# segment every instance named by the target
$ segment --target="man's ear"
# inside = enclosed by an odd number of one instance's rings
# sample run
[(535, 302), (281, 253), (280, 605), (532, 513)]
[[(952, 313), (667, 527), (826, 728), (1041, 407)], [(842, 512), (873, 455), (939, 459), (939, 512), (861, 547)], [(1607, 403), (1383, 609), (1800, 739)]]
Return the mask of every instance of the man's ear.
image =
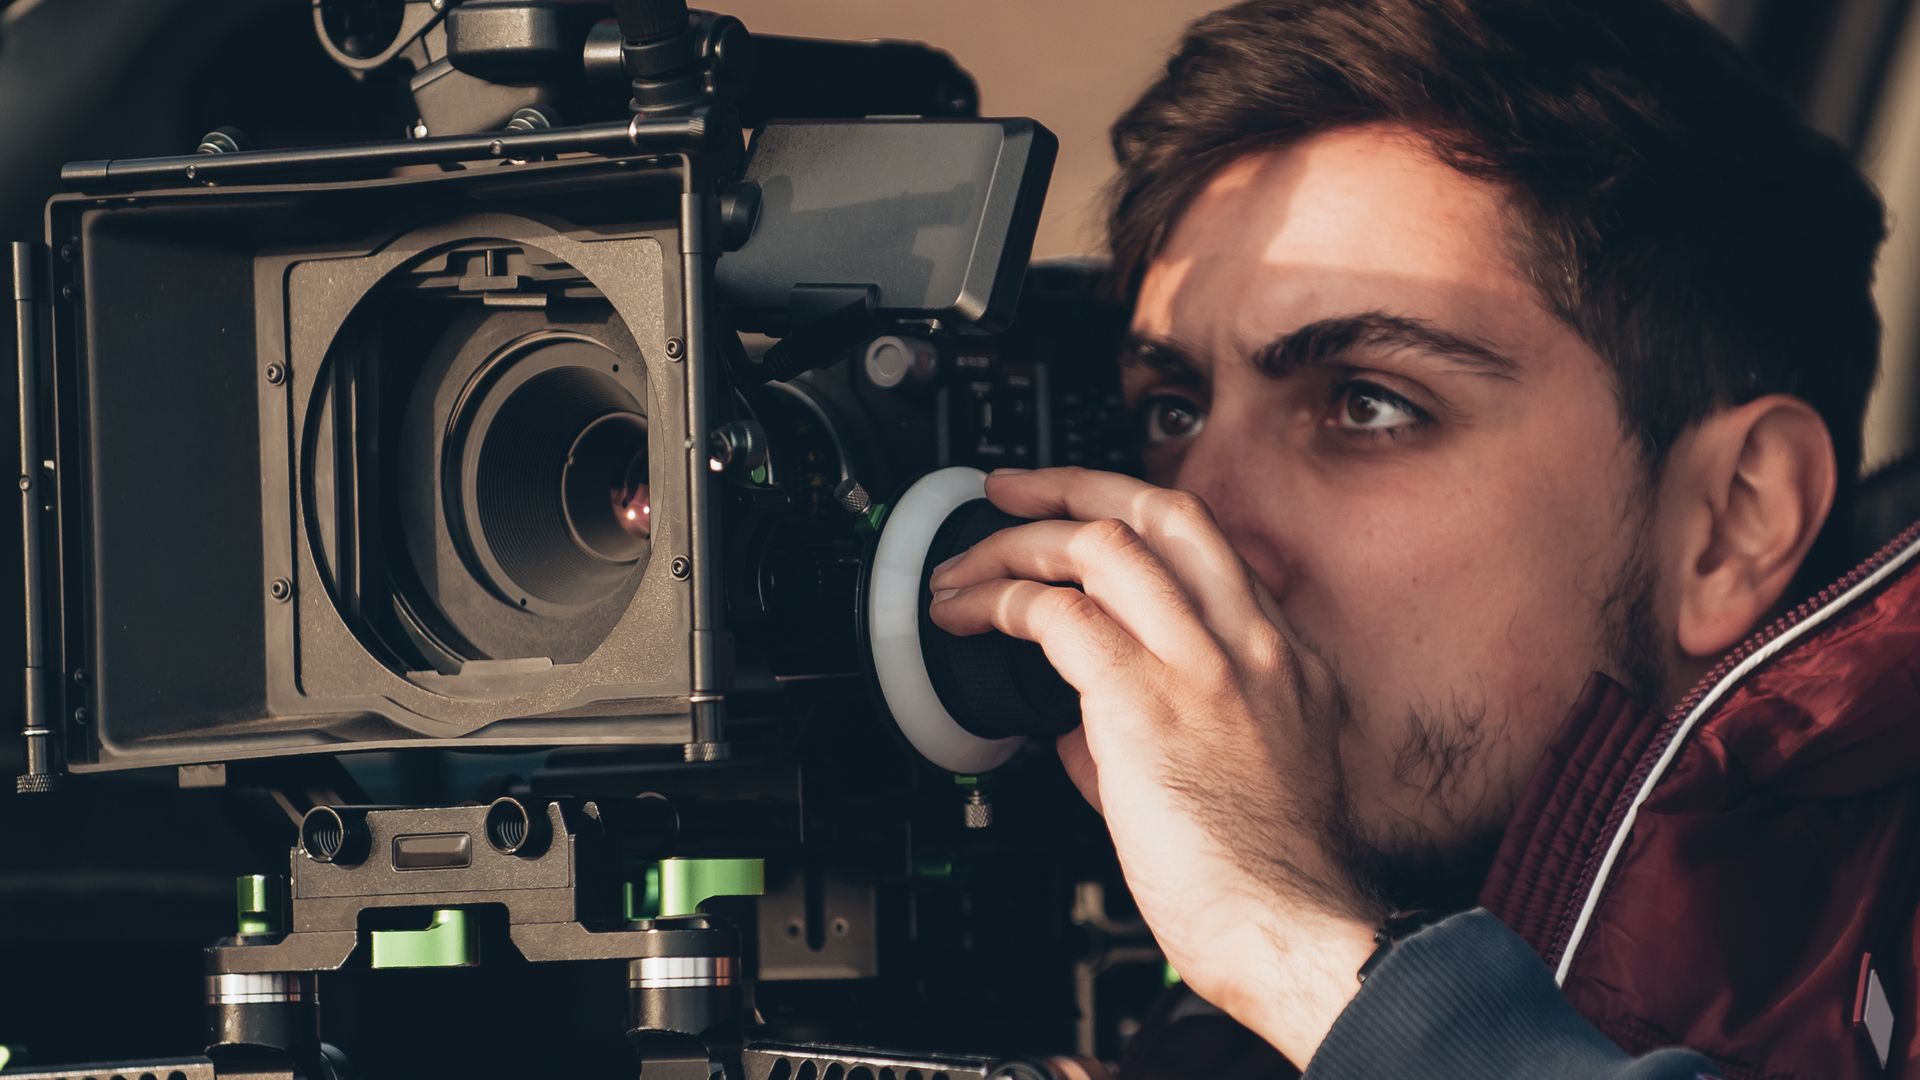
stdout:
[(1684, 656), (1698, 660), (1712, 659), (1737, 644), (1780, 602), (1824, 524), (1835, 498), (1837, 469), (1831, 436), (1820, 415), (1806, 401), (1786, 395), (1772, 395), (1711, 415), (1677, 441), (1663, 468), (1662, 501), (1674, 509), (1667, 570), (1677, 576), (1676, 644)]

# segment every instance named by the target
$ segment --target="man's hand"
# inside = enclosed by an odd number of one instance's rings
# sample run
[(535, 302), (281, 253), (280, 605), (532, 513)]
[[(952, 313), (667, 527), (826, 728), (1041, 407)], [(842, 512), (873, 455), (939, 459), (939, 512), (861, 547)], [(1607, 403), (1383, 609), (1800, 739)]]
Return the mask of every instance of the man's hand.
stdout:
[(1079, 691), (1084, 726), (1059, 739), (1058, 752), (1076, 786), (1105, 818), (1139, 909), (1177, 970), (1195, 991), (1259, 1033), (1302, 1068), (1357, 988), (1354, 973), (1370, 952), (1380, 911), (1352, 882), (1338, 854), (1341, 806), (1336, 743), (1342, 702), (1327, 667), (1289, 637), (1272, 597), (1233, 549), (1199, 498), (1118, 475), (1075, 469), (997, 472), (987, 480), (988, 499), (1007, 513), (1040, 520), (993, 535), (934, 573), (932, 619), (953, 634), (999, 631), (1040, 644), (1057, 671)]

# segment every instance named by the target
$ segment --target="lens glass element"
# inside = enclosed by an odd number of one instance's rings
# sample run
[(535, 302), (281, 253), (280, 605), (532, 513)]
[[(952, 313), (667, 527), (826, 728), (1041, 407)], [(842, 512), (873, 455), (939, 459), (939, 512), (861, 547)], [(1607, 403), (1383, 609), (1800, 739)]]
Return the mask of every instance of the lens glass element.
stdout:
[(563, 474), (564, 508), (571, 533), (586, 552), (610, 563), (630, 564), (644, 558), (650, 546), (651, 526), (646, 420), (635, 411), (611, 412), (593, 421), (580, 434), (569, 452)]

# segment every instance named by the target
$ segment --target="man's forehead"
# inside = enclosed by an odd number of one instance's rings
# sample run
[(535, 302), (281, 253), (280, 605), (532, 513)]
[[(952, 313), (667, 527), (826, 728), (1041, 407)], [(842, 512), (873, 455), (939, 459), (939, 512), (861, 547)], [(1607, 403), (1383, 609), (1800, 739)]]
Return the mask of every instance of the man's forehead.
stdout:
[(1181, 341), (1195, 352), (1237, 354), (1307, 322), (1356, 311), (1385, 310), (1503, 338), (1521, 335), (1526, 327), (1502, 325), (1546, 314), (1510, 256), (1509, 222), (1498, 187), (1466, 176), (1437, 159), (1421, 139), (1401, 129), (1372, 126), (1321, 133), (1283, 148), (1246, 155), (1217, 172), (1188, 207), (1145, 275), (1133, 329), (1145, 336)]

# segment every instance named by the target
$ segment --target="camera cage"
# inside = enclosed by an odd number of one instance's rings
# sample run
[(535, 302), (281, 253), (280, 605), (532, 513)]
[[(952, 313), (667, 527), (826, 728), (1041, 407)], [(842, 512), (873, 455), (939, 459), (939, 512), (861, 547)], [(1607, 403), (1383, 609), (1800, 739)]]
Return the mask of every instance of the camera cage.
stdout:
[[(712, 487), (708, 438), (732, 409), (727, 388), (839, 362), (849, 347), (891, 326), (945, 320), (992, 330), (1009, 322), (1055, 149), (1051, 134), (1029, 120), (776, 121), (756, 131), (741, 183), (720, 185), (701, 154), (645, 155), (636, 151), (673, 139), (709, 146), (711, 129), (674, 118), (513, 134), (486, 144), (486, 159), (509, 166), (354, 180), (352, 173), (459, 154), (473, 139), (459, 135), (404, 144), (75, 164), (65, 174), (81, 191), (50, 202), (52, 360), (45, 414), (62, 462), (56, 546), (29, 536), (60, 605), (29, 612), (54, 624), (64, 677), (33, 679), (74, 772), (446, 743), (465, 746), (682, 745), (690, 757), (717, 751), (730, 663)], [(642, 363), (654, 502), (663, 512), (631, 598), (595, 647), (458, 658), (413, 635), (438, 660), (396, 665), (341, 600), (355, 594), (357, 543), (325, 541), (328, 514), (309, 488), (325, 465), (323, 404), (340, 365), (333, 353), (377, 294), (436, 252), (465, 252), (490, 241), (570, 267), (631, 334)], [(724, 297), (730, 323), (785, 335), (759, 366), (715, 351), (711, 313)], [(245, 449), (212, 447), (220, 427), (183, 421), (204, 408), (229, 417), (252, 411), (257, 428)], [(141, 474), (208, 479), (170, 489), (177, 503), (127, 498)], [(542, 302), (538, 294), (490, 288), (483, 270), (468, 292), (499, 307)], [(261, 552), (236, 560), (220, 539), (244, 534), (250, 521), (262, 524)], [(182, 382), (217, 367), (217, 400), (185, 400)], [(182, 280), (217, 283), (210, 296), (181, 297)], [(554, 159), (564, 147), (612, 156)], [(884, 164), (912, 158), (909, 173), (889, 176)], [(208, 679), (206, 658), (219, 657), (223, 675)], [(330, 500), (352, 503), (329, 477)]]

